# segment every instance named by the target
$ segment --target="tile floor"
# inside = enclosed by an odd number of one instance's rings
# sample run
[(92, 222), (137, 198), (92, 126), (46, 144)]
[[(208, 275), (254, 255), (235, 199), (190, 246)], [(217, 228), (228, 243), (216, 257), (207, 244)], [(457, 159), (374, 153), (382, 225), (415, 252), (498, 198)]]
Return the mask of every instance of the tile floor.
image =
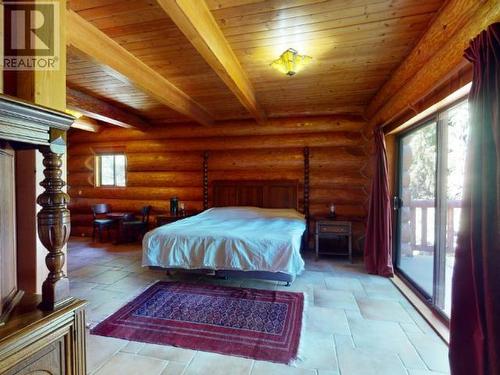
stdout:
[[(316, 261), (306, 258), (306, 271), (288, 288), (277, 283), (252, 280), (213, 280), (204, 276), (188, 277), (191, 281), (214, 283), (225, 285), (306, 292), (308, 304), (306, 312), (304, 337), (300, 340), (303, 347), (302, 360), (295, 367), (167, 346), (154, 345), (98, 336), (88, 335), (87, 344), (87, 368), (89, 374), (104, 375), (120, 374), (165, 375), (221, 374), (284, 375), (434, 375), (449, 373), (446, 346), (389, 280), (364, 273), (361, 265), (352, 265), (344, 261), (326, 258)], [(71, 238), (68, 251), (68, 271), (73, 295), (88, 300), (87, 321), (90, 327), (104, 319), (155, 281), (173, 279), (162, 272), (141, 268), (140, 244), (132, 244), (115, 246), (108, 243), (94, 244), (85, 239)]]

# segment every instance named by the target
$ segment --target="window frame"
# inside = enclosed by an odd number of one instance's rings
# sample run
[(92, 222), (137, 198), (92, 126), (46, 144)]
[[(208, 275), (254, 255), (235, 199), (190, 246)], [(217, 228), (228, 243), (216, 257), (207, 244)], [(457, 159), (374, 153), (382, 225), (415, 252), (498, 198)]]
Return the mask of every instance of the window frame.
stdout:
[[(94, 183), (95, 187), (100, 188), (127, 188), (127, 155), (123, 152), (101, 152), (94, 155)], [(113, 156), (113, 184), (102, 184), (102, 156)], [(117, 185), (116, 178), (116, 156), (124, 156), (124, 185)]]

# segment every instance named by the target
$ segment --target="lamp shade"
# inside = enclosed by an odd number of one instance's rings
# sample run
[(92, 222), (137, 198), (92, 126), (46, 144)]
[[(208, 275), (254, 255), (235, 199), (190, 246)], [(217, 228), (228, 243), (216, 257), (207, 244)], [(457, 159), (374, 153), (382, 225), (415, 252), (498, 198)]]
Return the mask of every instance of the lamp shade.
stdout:
[(279, 58), (271, 63), (271, 66), (277, 70), (289, 76), (293, 76), (303, 68), (312, 58), (312, 57), (304, 55), (299, 55), (296, 50), (290, 48), (283, 52)]

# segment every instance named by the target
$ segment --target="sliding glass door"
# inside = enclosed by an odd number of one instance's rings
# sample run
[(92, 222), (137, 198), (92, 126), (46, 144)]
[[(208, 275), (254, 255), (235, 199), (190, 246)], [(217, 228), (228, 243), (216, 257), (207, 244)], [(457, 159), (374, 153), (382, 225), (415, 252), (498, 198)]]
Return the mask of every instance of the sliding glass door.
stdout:
[(435, 226), (437, 151), (437, 123), (433, 119), (400, 138), (400, 182), (398, 226), (399, 230), (398, 243), (398, 253), (397, 266), (403, 274), (413, 282), (426, 298), (431, 299), (433, 295), (434, 276)]
[(445, 110), (399, 137), (398, 195), (395, 197), (394, 204), (397, 210), (396, 267), (402, 276), (416, 288), (420, 294), (444, 314), (449, 316), (451, 295), (451, 281), (455, 250), (460, 217), (463, 189), (465, 157), (468, 129), (468, 111), (467, 102), (463, 101)]
[(442, 217), (440, 227), (442, 232), (440, 236), (443, 240), (441, 247), (441, 256), (440, 260), (443, 269), (441, 277), (441, 295), (437, 302), (438, 307), (449, 316), (451, 309), (451, 284), (460, 219), (463, 194), (463, 187), (465, 167), (465, 159), (469, 130), (469, 114), (467, 101), (464, 101), (444, 112), (442, 116), (443, 134), (442, 138), (443, 150), (443, 160), (442, 173), (443, 177), (442, 190)]

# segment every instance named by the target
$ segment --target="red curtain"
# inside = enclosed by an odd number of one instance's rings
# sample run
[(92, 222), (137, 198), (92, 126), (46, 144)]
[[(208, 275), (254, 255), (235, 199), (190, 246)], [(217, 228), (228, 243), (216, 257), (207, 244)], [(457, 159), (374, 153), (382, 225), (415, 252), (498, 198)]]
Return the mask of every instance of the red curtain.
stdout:
[(500, 229), (499, 224), (500, 202), (500, 118), (500, 23), (495, 23), (473, 40), (464, 55), (473, 65), (473, 82), (469, 100), (471, 124), (467, 156), (467, 168), (460, 230), (457, 246), (453, 279), (452, 306), (450, 326), (450, 364), (453, 375), (500, 375)]
[(393, 276), (392, 253), (392, 233), (391, 208), (388, 183), (388, 174), (386, 148), (383, 130), (379, 128), (374, 131), (375, 155), (375, 169), (372, 184), (364, 250), (364, 261), (366, 269), (369, 273), (389, 277)]

